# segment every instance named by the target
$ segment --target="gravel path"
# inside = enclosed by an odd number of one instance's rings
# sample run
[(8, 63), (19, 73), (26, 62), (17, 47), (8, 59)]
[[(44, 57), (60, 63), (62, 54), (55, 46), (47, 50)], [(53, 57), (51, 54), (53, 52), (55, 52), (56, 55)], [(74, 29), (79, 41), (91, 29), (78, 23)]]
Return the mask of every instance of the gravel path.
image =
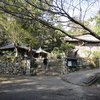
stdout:
[(80, 86), (69, 83), (62, 81), (62, 79), (58, 76), (2, 76), (4, 75), (0, 76), (0, 100), (100, 100), (100, 87), (94, 87)]

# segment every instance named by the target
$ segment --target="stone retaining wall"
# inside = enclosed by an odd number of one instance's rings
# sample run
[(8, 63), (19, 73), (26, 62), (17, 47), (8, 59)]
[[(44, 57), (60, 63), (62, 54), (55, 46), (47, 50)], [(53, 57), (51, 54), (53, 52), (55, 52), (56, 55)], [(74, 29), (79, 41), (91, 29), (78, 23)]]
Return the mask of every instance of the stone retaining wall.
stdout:
[(6, 60), (5, 61), (2, 56), (2, 59), (0, 56), (0, 74), (9, 74), (18, 75), (22, 75), (26, 74), (26, 68), (27, 64), (26, 59), (22, 59), (21, 57), (12, 58), (13, 60), (12, 61)]
[[(69, 73), (75, 71), (83, 70), (87, 70), (99, 67), (97, 65), (98, 61), (97, 59), (97, 62), (95, 64), (96, 66), (94, 66), (92, 62), (87, 58), (77, 58), (77, 66), (76, 67), (78, 68), (73, 68), (72, 66), (72, 68), (67, 66), (67, 62), (66, 61), (65, 62), (63, 58), (63, 61), (61, 70), (61, 74), (64, 74)], [(91, 59), (91, 58), (90, 57), (90, 59)]]
[[(48, 70), (45, 70), (43, 64), (43, 59), (38, 59), (37, 62), (38, 66), (36, 70), (36, 74), (39, 75), (53, 75), (54, 74), (59, 75), (69, 73), (67, 69), (65, 58), (61, 59), (50, 59), (49, 62)], [(82, 58), (77, 58), (77, 64), (78, 70), (81, 70), (86, 69), (84, 70), (90, 69), (90, 66), (86, 59)]]
[[(13, 60), (9, 60), (9, 59), (8, 57), (5, 61), (4, 58), (5, 57), (0, 57), (0, 74), (4, 74), (19, 75), (23, 75), (30, 74), (30, 68), (29, 70), (30, 66), (30, 63), (28, 67), (26, 66), (28, 65), (27, 60), (26, 58), (18, 57), (15, 58), (14, 56)], [(63, 59), (51, 59), (49, 63), (49, 67), (48, 72), (53, 72), (53, 73), (55, 72), (59, 74), (64, 73), (66, 73), (66, 63), (65, 58)], [(77, 64), (80, 70), (81, 69), (90, 69), (90, 66), (86, 59), (82, 58), (78, 58), (77, 60), (78, 64)], [(36, 70), (37, 70), (36, 72), (38, 73), (39, 70), (42, 70), (39, 68), (43, 68), (41, 69), (44, 70), (43, 67), (44, 67), (43, 64), (43, 59), (41, 60), (42, 59), (36, 61), (38, 66)], [(33, 62), (32, 60), (31, 62)]]

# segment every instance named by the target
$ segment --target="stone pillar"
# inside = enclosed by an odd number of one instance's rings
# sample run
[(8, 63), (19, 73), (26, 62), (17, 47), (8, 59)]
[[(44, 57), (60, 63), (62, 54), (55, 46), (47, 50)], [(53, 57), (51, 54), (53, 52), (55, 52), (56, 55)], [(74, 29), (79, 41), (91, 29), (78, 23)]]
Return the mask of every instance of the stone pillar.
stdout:
[(30, 75), (30, 59), (26, 59), (26, 75)]
[(100, 57), (98, 61), (99, 61), (99, 69), (100, 67)]
[(66, 63), (65, 58), (62, 58), (62, 72), (61, 73), (62, 75), (67, 73), (66, 67)]

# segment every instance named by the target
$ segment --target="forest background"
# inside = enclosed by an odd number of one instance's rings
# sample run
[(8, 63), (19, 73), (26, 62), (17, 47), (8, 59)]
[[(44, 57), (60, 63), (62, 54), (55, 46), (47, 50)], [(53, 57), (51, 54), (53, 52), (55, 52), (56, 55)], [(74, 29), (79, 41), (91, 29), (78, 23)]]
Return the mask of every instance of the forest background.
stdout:
[[(35, 49), (37, 49), (40, 47), (49, 52), (50, 52), (56, 48), (56, 49), (61, 47), (61, 46), (64, 42), (64, 37), (67, 36), (71, 37), (72, 38), (77, 39), (75, 36), (77, 35), (90, 34), (99, 39), (100, 39), (99, 34), (100, 36), (100, 10), (99, 3), (100, 5), (100, 0), (53, 0), (6, 0), (1, 0), (0, 3), (0, 47), (10, 43), (14, 43), (15, 46), (22, 44), (26, 46), (30, 46)], [(81, 40), (87, 42), (89, 41), (83, 40)]]

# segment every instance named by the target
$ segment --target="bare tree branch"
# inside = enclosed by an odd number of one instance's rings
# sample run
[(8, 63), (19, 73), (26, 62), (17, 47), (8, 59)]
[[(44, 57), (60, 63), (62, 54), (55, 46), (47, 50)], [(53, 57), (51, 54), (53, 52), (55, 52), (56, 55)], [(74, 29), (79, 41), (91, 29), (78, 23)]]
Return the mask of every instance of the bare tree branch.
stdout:
[[(89, 28), (84, 25), (85, 24), (81, 22), (81, 18), (83, 18), (84, 21), (86, 14), (89, 9), (95, 2), (100, 1), (98, 0), (92, 0), (92, 1), (87, 7), (84, 11), (84, 15), (83, 16), (83, 12), (81, 4), (82, 5), (81, 3), (86, 1), (82, 0), (78, 0), (79, 1), (78, 3), (77, 0), (74, 0), (76, 1), (72, 0), (68, 0), (71, 2), (67, 2), (67, 0), (51, 0), (53, 1), (45, 0), (38, 0), (39, 5), (37, 5), (33, 2), (30, 0), (23, 0), (23, 2), (27, 4), (28, 5), (29, 5), (35, 9), (37, 9), (49, 14), (51, 14), (61, 17), (63, 17), (69, 20), (64, 22), (66, 22), (66, 23), (70, 21), (80, 26), (89, 33), (95, 37), (100, 40), (100, 37), (94, 32)], [(27, 13), (18, 12), (18, 10), (13, 11), (13, 10), (8, 9), (4, 6), (1, 6), (0, 4), (0, 10), (1, 10), (14, 16), (27, 20), (32, 21), (32, 20), (37, 21), (40, 23), (41, 23), (55, 30), (59, 30), (60, 31), (66, 35), (72, 38), (78, 39), (77, 38), (73, 36), (68, 34), (67, 32), (62, 29), (55, 27), (56, 26), (52, 24), (52, 20), (51, 23), (47, 21), (46, 14), (43, 18), (43, 15), (42, 17), (38, 17), (34, 15), (34, 13), (24, 6), (22, 2), (18, 4), (22, 6), (21, 7), (17, 5), (12, 3), (12, 4), (9, 3), (3, 0), (0, 1), (5, 5), (9, 5), (8, 6), (12, 7), (12, 6), (16, 8), (20, 7), (20, 9), (24, 10), (28, 13), (26, 14)], [(80, 20), (76, 20), (74, 15), (72, 16), (69, 14), (71, 9), (72, 11), (73, 9), (73, 14), (74, 14), (76, 9), (77, 10), (80, 12), (79, 19)], [(57, 21), (55, 22), (59, 22), (63, 23), (63, 21)], [(65, 4), (69, 6), (65, 7)], [(77, 2), (77, 3), (75, 6), (75, 2)], [(65, 9), (68, 8), (67, 10)], [(87, 40), (82, 40), (85, 41)], [(88, 2), (87, 0), (86, 2)]]

